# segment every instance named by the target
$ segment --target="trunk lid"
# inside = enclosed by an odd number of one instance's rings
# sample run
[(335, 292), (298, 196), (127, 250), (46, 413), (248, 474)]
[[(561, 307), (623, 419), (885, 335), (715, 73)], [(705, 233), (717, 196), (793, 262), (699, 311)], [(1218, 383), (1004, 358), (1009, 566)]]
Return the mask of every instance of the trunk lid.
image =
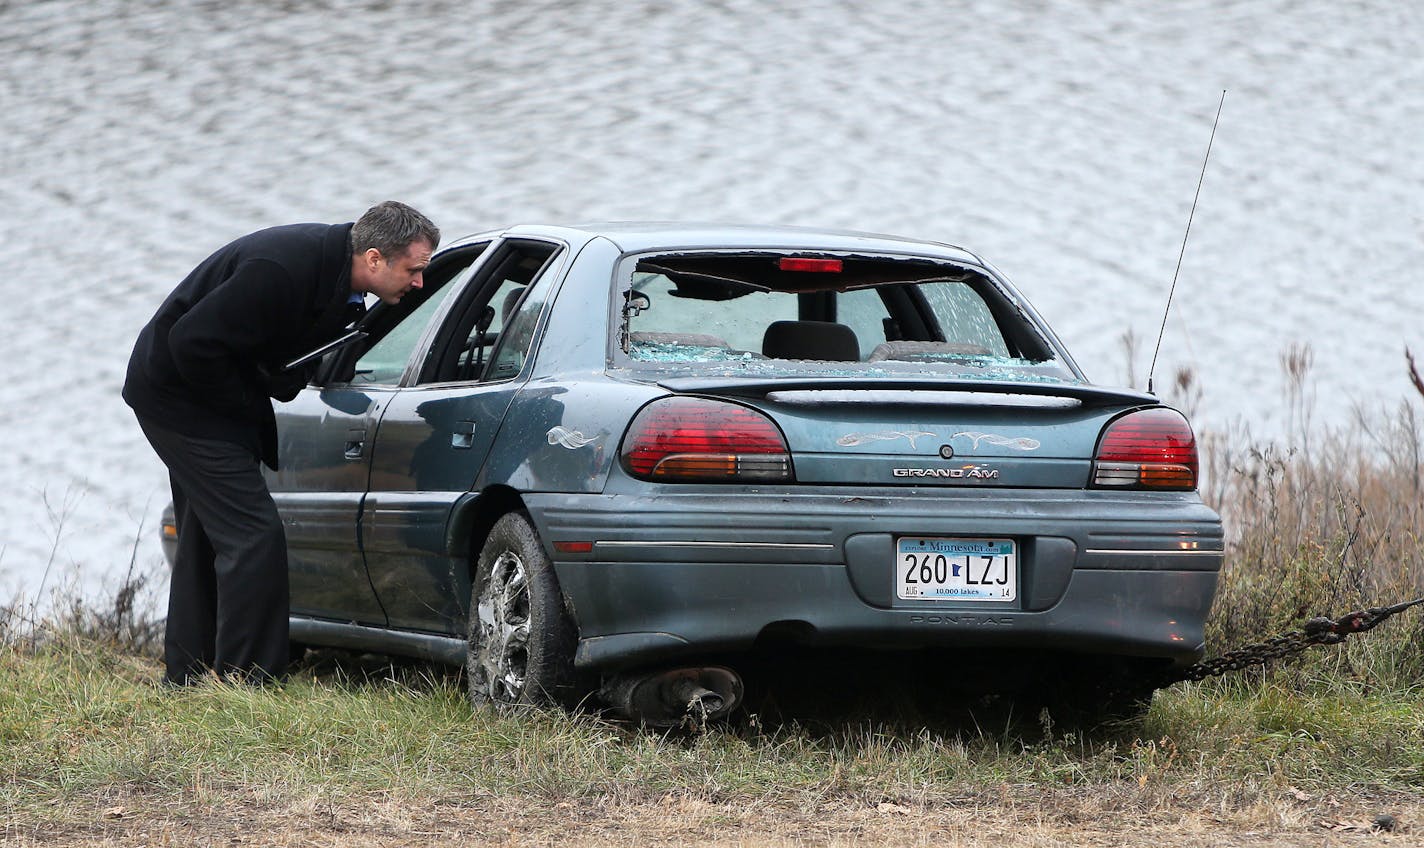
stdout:
[(659, 384), (676, 393), (732, 400), (754, 407), (772, 419), (786, 436), (797, 482), (842, 485), (965, 487), (1085, 488), (1089, 480), (1095, 449), (1103, 426), (1126, 410), (1159, 404), (1153, 396), (1126, 390), (1107, 389), (1078, 384), (1005, 381), (835, 378), (769, 379), (684, 377), (660, 380)]

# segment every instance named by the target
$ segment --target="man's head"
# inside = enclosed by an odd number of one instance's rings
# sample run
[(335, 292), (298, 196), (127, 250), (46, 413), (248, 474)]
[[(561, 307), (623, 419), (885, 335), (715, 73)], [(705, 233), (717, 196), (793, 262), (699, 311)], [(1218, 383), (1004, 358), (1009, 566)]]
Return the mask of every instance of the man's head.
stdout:
[(351, 288), (355, 292), (376, 294), (383, 302), (394, 304), (409, 290), (423, 286), (423, 273), (440, 238), (439, 231), (429, 219), (411, 207), (395, 201), (385, 201), (369, 209), (354, 225), (352, 231), (352, 263)]

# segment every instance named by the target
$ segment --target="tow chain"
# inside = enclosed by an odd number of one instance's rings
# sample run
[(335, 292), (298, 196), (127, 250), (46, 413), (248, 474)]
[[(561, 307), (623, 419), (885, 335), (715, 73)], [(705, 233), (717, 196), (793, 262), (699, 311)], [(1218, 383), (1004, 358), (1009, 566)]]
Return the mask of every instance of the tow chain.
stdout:
[(1266, 665), (1276, 660), (1302, 652), (1313, 646), (1343, 643), (1350, 635), (1370, 630), (1387, 619), (1417, 605), (1424, 604), (1424, 597), (1388, 606), (1375, 607), (1348, 613), (1335, 619), (1322, 616), (1308, 619), (1301, 628), (1267, 640), (1230, 651), (1219, 656), (1184, 667), (1164, 671), (1156, 682), (1156, 688), (1164, 688), (1181, 681), (1196, 681), (1259, 665)]

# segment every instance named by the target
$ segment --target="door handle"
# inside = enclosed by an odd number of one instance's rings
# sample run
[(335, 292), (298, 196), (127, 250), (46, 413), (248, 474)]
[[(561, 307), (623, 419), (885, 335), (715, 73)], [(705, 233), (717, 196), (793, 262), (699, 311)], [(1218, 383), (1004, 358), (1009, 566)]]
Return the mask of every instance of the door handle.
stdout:
[(344, 457), (349, 460), (357, 460), (362, 458), (366, 430), (362, 429), (349, 429), (344, 451)]
[(451, 439), (451, 446), (456, 449), (468, 449), (472, 447), (476, 430), (476, 422), (472, 420), (456, 421)]

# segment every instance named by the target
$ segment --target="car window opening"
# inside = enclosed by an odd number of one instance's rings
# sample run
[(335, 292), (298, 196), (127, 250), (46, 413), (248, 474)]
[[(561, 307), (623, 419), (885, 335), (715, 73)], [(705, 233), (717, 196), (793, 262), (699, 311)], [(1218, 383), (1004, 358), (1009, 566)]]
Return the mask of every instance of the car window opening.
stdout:
[(625, 289), (621, 348), (631, 361), (651, 365), (719, 364), (752, 372), (784, 370), (786, 363), (863, 375), (881, 370), (978, 371), (984, 376), (1014, 378), (1014, 368), (1047, 364), (1056, 358), (1053, 348), (1002, 289), (979, 270), (933, 260), (860, 256), (741, 252), (646, 256), (637, 261)]
[(504, 244), (479, 271), (479, 276), (466, 290), (447, 318), (420, 371), (418, 383), (493, 381), (512, 378), (522, 369), (533, 335), (542, 303), (531, 303), (527, 295), (530, 286), (550, 264), (557, 253), (556, 245), (541, 242), (511, 241)]
[(352, 383), (394, 385), (399, 382), (411, 353), (427, 325), (445, 299), (469, 273), (474, 264), (489, 246), (484, 242), (453, 250), (437, 257), (426, 271), (422, 288), (411, 291), (395, 305), (376, 303), (359, 325), (369, 334), (363, 341), (328, 355), (317, 375), (320, 385)]
[(548, 267), (557, 253), (556, 245), (532, 241), (510, 240), (500, 245), (483, 264), (478, 262), (489, 246), (487, 242), (440, 256), (427, 273), (424, 288), (410, 292), (397, 305), (377, 304), (362, 323), (369, 337), (327, 358), (321, 384), (400, 385), (420, 340), (446, 300), (456, 297), (415, 374), (415, 383), (494, 381), (512, 378), (523, 368), (544, 302), (542, 296), (528, 297), (532, 282)]

